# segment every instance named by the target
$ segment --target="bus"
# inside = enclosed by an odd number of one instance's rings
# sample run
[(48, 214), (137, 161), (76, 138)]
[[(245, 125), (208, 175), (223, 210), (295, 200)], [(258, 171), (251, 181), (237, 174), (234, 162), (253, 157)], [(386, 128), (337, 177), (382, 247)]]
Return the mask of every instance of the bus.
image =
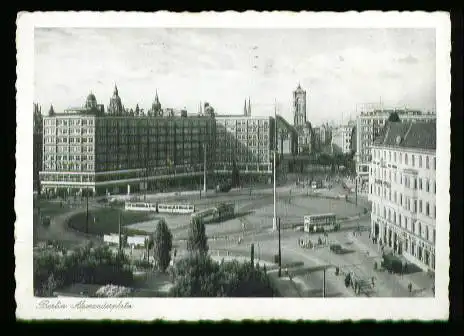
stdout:
[(159, 213), (166, 213), (181, 214), (185, 214), (194, 213), (195, 211), (195, 206), (190, 204), (158, 204), (157, 209)]
[(156, 203), (136, 202), (126, 202), (125, 205), (125, 210), (128, 211), (139, 211), (156, 212), (157, 210), (157, 205)]
[(304, 216), (304, 232), (325, 232), (336, 231), (341, 227), (336, 221), (336, 215), (333, 213), (327, 213), (329, 214), (324, 214), (310, 215)]

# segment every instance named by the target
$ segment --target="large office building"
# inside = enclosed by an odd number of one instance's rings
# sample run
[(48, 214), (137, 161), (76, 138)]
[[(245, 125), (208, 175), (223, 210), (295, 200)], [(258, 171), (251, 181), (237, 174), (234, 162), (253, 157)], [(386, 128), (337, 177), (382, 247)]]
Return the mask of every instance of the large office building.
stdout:
[(214, 172), (219, 178), (229, 176), (234, 164), (239, 169), (242, 181), (270, 183), (273, 171), (273, 150), (275, 146), (276, 129), (275, 118), (268, 116), (253, 116), (251, 113), (250, 102), (248, 107), (245, 106), (243, 115), (214, 115), (216, 128), (215, 131), (216, 136), (214, 140), (215, 151), (214, 164)]
[(436, 122), (436, 115), (431, 113), (425, 113), (416, 110), (400, 109), (374, 109), (370, 111), (362, 111), (356, 120), (356, 151), (355, 156), (356, 166), (356, 170), (361, 190), (367, 191), (367, 184), (369, 173), (369, 166), (371, 158), (371, 154), (370, 147), (376, 137), (380, 134), (388, 119), (391, 113), (396, 112), (399, 117), (401, 122)]
[(116, 87), (106, 114), (102, 105), (98, 105), (94, 95), (90, 93), (83, 108), (69, 109), (61, 113), (54, 112), (43, 118), (43, 169), (40, 173), (42, 191), (55, 193), (76, 194), (87, 192), (94, 194), (121, 193), (145, 190), (161, 190), (173, 183), (182, 183), (182, 179), (201, 184), (205, 161), (211, 163), (214, 159), (215, 119), (208, 115), (199, 116), (173, 115), (162, 116), (157, 96), (152, 109), (147, 114), (135, 116), (123, 107)]
[(38, 104), (34, 104), (33, 111), (33, 189), (39, 191), (40, 191), (39, 180), (39, 173), (42, 169), (43, 140), (43, 120), (42, 116), (41, 109)]
[(344, 125), (336, 128), (332, 131), (332, 149), (333, 153), (342, 154), (349, 154), (351, 151), (351, 139), (353, 128), (353, 126), (348, 125)]
[(371, 235), (380, 244), (403, 256), (425, 270), (435, 270), (436, 208), (436, 123), (411, 122), (407, 123), (389, 123), (372, 145), (372, 160), (369, 166), (369, 198), (372, 203), (371, 224)]

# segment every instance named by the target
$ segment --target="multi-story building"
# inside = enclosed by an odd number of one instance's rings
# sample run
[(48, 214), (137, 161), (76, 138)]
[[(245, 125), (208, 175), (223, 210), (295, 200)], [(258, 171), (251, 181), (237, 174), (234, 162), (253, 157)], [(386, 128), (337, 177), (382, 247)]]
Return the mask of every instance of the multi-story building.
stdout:
[(369, 165), (371, 158), (370, 146), (371, 146), (375, 138), (379, 135), (392, 112), (396, 112), (400, 118), (400, 122), (434, 122), (436, 119), (436, 115), (431, 113), (422, 113), (422, 111), (402, 109), (375, 109), (369, 112), (363, 112), (356, 118), (356, 154), (355, 152), (356, 170), (361, 188), (362, 189), (367, 188), (367, 184), (369, 172)]
[(351, 153), (351, 139), (353, 127), (348, 125), (344, 125), (334, 129), (332, 133), (332, 149), (333, 153), (346, 154)]
[(39, 180), (39, 173), (42, 169), (43, 140), (43, 120), (42, 116), (41, 109), (38, 104), (34, 104), (33, 117), (33, 186), (34, 190), (40, 191)]
[(436, 171), (436, 123), (399, 123), (389, 123), (371, 147), (372, 155), (369, 172), (369, 198), (372, 203), (371, 224), (371, 235), (380, 244), (403, 256), (423, 269), (434, 270), (435, 265)]
[(232, 171), (234, 163), (239, 170), (241, 181), (258, 181), (267, 183), (271, 181), (273, 170), (273, 156), (272, 151), (275, 146), (275, 122), (274, 118), (270, 117), (251, 116), (251, 112), (247, 111), (247, 115), (215, 115), (216, 128), (214, 141), (215, 145), (214, 170), (219, 179), (221, 175), (229, 176)]
[(132, 115), (123, 108), (116, 88), (110, 104), (110, 113), (104, 113), (103, 107), (97, 104), (95, 96), (90, 94), (83, 108), (67, 110), (63, 113), (52, 113), (43, 118), (44, 140), (43, 169), (40, 173), (42, 190), (48, 192), (61, 192), (65, 194), (77, 194), (88, 191), (94, 194), (100, 194), (163, 189), (169, 184), (178, 183), (183, 179), (201, 184), (204, 168), (204, 161), (211, 163), (214, 157), (215, 121), (211, 116), (161, 116), (160, 113), (147, 115)]

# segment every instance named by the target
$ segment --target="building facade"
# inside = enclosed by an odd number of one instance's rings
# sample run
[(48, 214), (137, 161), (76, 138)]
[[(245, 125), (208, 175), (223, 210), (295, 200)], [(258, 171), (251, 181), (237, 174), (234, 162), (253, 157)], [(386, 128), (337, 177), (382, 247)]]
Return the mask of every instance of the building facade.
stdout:
[(294, 126), (297, 127), (301, 127), (305, 126), (307, 121), (306, 108), (306, 91), (302, 89), (300, 85), (299, 84), (297, 88), (293, 93), (293, 106)]
[(34, 104), (33, 111), (33, 186), (34, 190), (40, 191), (39, 178), (39, 173), (42, 169), (43, 142), (43, 119), (41, 109), (38, 104)]
[(369, 199), (372, 203), (371, 224), (371, 236), (381, 245), (404, 257), (418, 266), (425, 270), (435, 270), (436, 207), (436, 123), (414, 123), (389, 123), (372, 146), (372, 159), (369, 170)]
[(298, 149), (298, 153), (304, 153), (308, 154), (311, 152), (313, 145), (313, 132), (311, 124), (307, 121), (306, 108), (306, 91), (302, 89), (300, 83), (297, 88), (293, 92), (293, 102), (292, 106), (293, 112), (293, 125), (297, 133), (298, 137), (297, 147)]
[[(215, 119), (208, 116), (176, 116), (144, 115), (134, 116), (123, 108), (116, 88), (111, 101), (111, 112), (106, 114), (94, 100), (94, 95), (89, 95), (85, 107), (78, 109), (69, 109), (64, 113), (53, 113), (43, 118), (44, 139), (43, 169), (40, 173), (42, 191), (52, 193), (63, 193), (67, 195), (80, 194), (84, 192), (100, 195), (110, 193), (121, 193), (148, 190), (161, 190), (175, 183), (181, 184), (183, 179), (201, 184), (204, 170), (204, 161), (211, 163), (214, 157)], [(94, 105), (88, 106), (89, 100)]]
[(351, 139), (353, 128), (352, 126), (344, 125), (334, 129), (332, 135), (332, 149), (333, 153), (342, 154), (349, 154), (351, 151)]
[(429, 113), (427, 114), (420, 111), (410, 110), (405, 109), (401, 110), (395, 109), (380, 109), (367, 112), (363, 112), (356, 118), (356, 151), (355, 155), (356, 171), (361, 189), (367, 189), (367, 184), (369, 173), (369, 166), (371, 158), (370, 146), (371, 146), (375, 138), (379, 135), (386, 123), (391, 113), (396, 112), (400, 118), (400, 122), (436, 122), (436, 115)]
[(272, 151), (274, 147), (275, 139), (275, 120), (271, 117), (266, 117), (252, 116), (247, 113), (247, 115), (215, 115), (215, 126), (216, 124), (214, 143), (215, 149), (214, 164), (214, 172), (219, 178), (223, 177), (230, 176), (234, 163), (239, 170), (242, 181), (256, 181), (269, 183), (273, 172), (273, 158)]

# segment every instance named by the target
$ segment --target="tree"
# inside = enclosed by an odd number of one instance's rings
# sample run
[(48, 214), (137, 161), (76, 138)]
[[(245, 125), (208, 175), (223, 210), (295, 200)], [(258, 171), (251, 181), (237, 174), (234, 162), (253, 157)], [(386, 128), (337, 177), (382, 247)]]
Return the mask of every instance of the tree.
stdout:
[(393, 112), (389, 114), (388, 122), (400, 122), (400, 120), (399, 116), (397, 112)]
[(204, 223), (198, 218), (192, 218), (189, 229), (187, 243), (187, 250), (195, 253), (206, 254), (208, 251), (207, 237), (206, 235)]
[(171, 259), (172, 241), (172, 234), (165, 221), (164, 220), (160, 220), (157, 225), (154, 235), (154, 240), (153, 238), (154, 246), (154, 258), (157, 264), (159, 269), (164, 272), (169, 265)]
[(276, 292), (265, 270), (254, 268), (249, 262), (241, 263), (237, 261), (217, 263), (208, 256), (199, 254), (195, 254), (188, 257), (177, 262), (173, 269), (171, 274), (174, 281), (174, 285), (171, 290), (170, 295), (178, 297), (271, 297), (275, 296)]
[(54, 248), (49, 248), (34, 252), (34, 294), (37, 296), (50, 296), (56, 288), (70, 285), (74, 283), (95, 284), (99, 284), (104, 285), (109, 283), (126, 286), (133, 282), (133, 276), (132, 272), (129, 268), (129, 262), (126, 256), (122, 253), (115, 254), (107, 247), (95, 247), (88, 245), (86, 246), (77, 248), (64, 252)]

